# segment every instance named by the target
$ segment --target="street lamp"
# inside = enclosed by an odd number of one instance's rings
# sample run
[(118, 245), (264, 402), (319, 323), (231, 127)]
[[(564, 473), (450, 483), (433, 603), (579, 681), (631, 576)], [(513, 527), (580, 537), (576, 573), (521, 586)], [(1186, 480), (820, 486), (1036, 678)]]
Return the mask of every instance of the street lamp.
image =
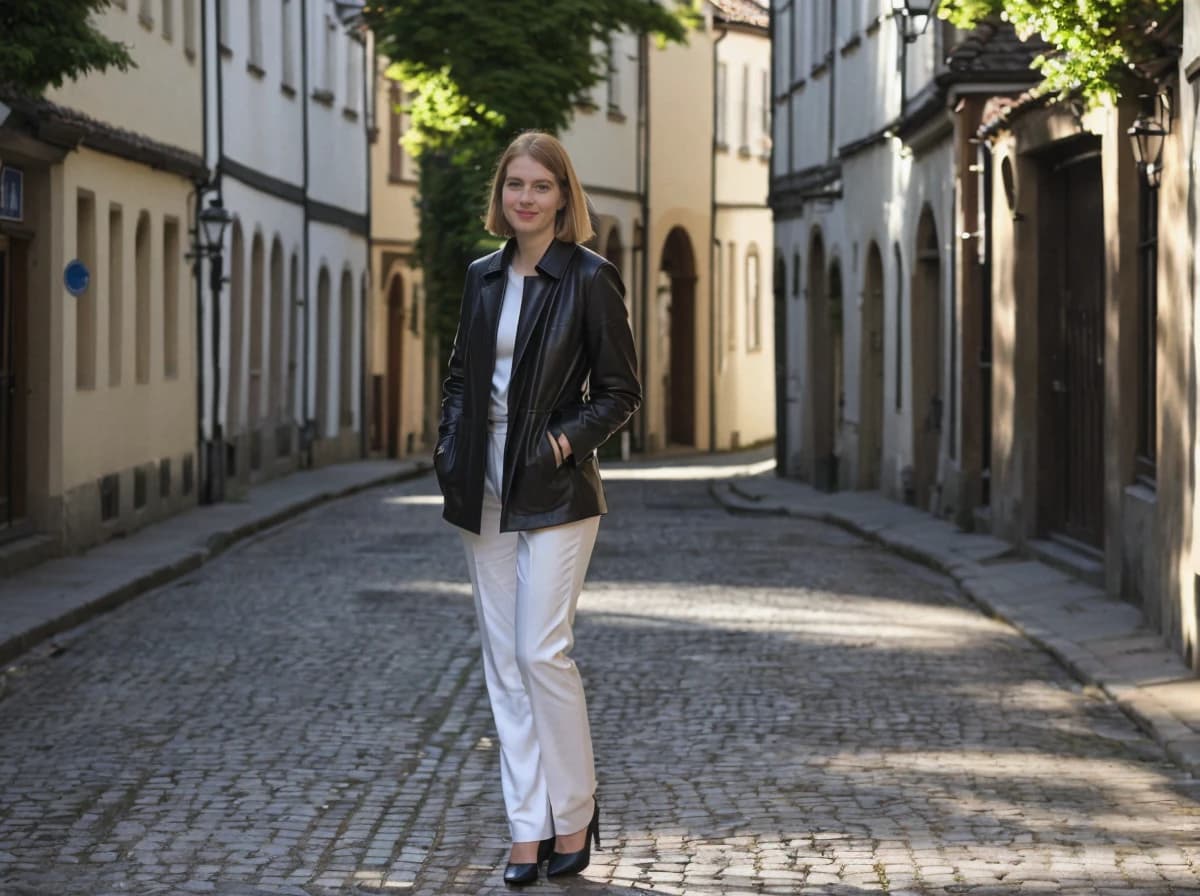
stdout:
[(1142, 96), (1143, 109), (1128, 130), (1134, 156), (1149, 189), (1157, 189), (1161, 184), (1163, 148), (1170, 129), (1163, 123), (1163, 109), (1165, 105), (1165, 98), (1160, 94)]
[(892, 12), (902, 39), (904, 43), (912, 43), (924, 34), (941, 0), (891, 0)]
[(335, 14), (342, 26), (347, 28), (356, 27), (362, 23), (362, 16), (366, 11), (365, 0), (335, 0)]
[(233, 219), (219, 196), (212, 199), (208, 207), (199, 212), (197, 232), (203, 243), (195, 247), (197, 256), (207, 257), (210, 262), (210, 279), (212, 322), (211, 355), (213, 372), (211, 429), (206, 466), (207, 472), (203, 497), (204, 503), (216, 503), (223, 499), (224, 463), (223, 435), (219, 417), (220, 377), (220, 295), (224, 280), (223, 269), (223, 240), (225, 231)]

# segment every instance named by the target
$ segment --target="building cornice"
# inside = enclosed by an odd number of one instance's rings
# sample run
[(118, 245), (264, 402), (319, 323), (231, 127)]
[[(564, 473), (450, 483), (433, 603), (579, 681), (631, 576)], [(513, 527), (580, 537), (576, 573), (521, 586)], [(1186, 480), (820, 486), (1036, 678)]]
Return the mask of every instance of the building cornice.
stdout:
[(208, 181), (209, 172), (202, 157), (198, 154), (95, 119), (83, 113), (39, 97), (30, 97), (0, 86), (0, 97), (14, 112), (4, 127), (4, 131), (15, 131), (48, 146), (67, 151), (83, 147), (181, 176), (195, 182)]

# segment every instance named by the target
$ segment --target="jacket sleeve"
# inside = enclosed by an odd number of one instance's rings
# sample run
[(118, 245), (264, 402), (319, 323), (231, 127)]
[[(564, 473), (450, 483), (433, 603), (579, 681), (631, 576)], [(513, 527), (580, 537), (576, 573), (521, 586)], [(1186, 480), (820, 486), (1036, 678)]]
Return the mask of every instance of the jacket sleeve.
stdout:
[(462, 415), (465, 380), (464, 354), (470, 327), (470, 297), (478, 279), (472, 270), (468, 269), (460, 305), (459, 321), (449, 360), (447, 376), (443, 383), (440, 421), (439, 426), (439, 442), (452, 430)]
[(566, 435), (577, 460), (586, 458), (623, 426), (642, 403), (642, 390), (637, 374), (637, 361), (633, 338), (624, 301), (624, 287), (616, 270), (610, 263), (600, 265), (587, 285), (584, 298), (585, 328), (585, 348), (590, 366), (588, 399), (564, 412), (554, 428)]

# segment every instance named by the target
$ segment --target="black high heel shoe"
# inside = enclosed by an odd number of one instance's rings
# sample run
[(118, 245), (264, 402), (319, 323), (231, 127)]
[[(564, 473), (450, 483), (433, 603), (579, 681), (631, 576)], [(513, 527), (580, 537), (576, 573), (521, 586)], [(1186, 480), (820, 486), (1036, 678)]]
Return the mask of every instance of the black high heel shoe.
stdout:
[(537, 882), (539, 865), (551, 858), (556, 837), (552, 836), (539, 842), (537, 863), (507, 863), (504, 873), (504, 883), (519, 887)]
[(550, 857), (547, 872), (547, 877), (554, 877), (578, 874), (584, 870), (590, 863), (590, 850), (593, 842), (596, 849), (600, 850), (599, 821), (599, 807), (596, 801), (592, 818), (587, 827), (583, 849), (570, 853), (561, 854), (554, 852)]

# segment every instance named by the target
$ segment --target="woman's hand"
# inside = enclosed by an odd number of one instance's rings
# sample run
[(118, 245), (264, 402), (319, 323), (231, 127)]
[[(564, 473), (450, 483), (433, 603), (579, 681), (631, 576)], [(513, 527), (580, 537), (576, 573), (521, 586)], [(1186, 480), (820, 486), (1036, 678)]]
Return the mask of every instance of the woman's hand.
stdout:
[(556, 467), (561, 467), (567, 458), (571, 456), (572, 452), (569, 440), (566, 435), (561, 433), (556, 436), (547, 430), (547, 437), (551, 444), (555, 459)]

